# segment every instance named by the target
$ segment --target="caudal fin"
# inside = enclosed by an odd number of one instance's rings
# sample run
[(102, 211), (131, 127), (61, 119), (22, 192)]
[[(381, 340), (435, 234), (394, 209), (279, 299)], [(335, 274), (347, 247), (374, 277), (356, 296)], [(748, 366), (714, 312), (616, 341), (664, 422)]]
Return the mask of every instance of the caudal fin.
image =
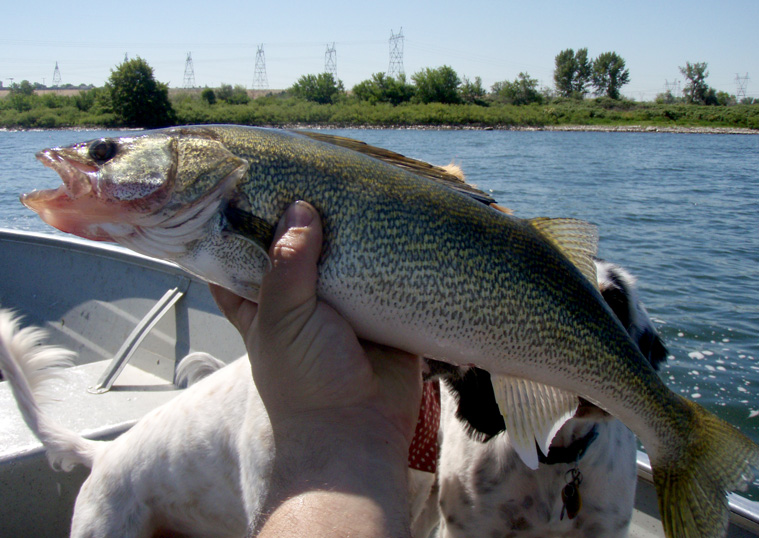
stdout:
[(68, 471), (78, 464), (91, 467), (96, 449), (97, 443), (86, 439), (54, 422), (41, 410), (40, 403), (46, 400), (46, 388), (50, 381), (58, 376), (60, 369), (71, 365), (74, 353), (59, 347), (40, 344), (46, 336), (41, 329), (32, 327), (19, 328), (19, 319), (9, 310), (0, 310), (0, 367), (15, 396), (19, 409), (27, 425), (45, 446), (48, 459), (53, 468)]
[(660, 513), (666, 536), (670, 538), (711, 537), (723, 537), (726, 533), (729, 515), (726, 494), (730, 491), (744, 489), (754, 478), (753, 468), (759, 467), (759, 447), (734, 427), (718, 418), (696, 404), (683, 399), (693, 411), (693, 422), (688, 446), (680, 457), (666, 463), (652, 463), (655, 486), (657, 490)]

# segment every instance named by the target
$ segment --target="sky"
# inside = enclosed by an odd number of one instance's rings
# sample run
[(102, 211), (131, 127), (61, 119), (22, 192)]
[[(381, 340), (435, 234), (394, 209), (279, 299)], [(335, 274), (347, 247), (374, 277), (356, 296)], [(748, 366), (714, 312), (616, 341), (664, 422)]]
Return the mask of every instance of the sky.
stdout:
[(720, 3), (697, 0), (666, 0), (629, 2), (587, 0), (580, 2), (545, 0), (458, 1), (440, 0), (432, 2), (388, 0), (381, 2), (334, 1), (310, 2), (283, 0), (265, 2), (184, 0), (180, 1), (76, 2), (39, 0), (0, 21), (0, 81), (6, 86), (24, 80), (51, 85), (57, 61), (62, 83), (102, 85), (125, 56), (143, 58), (154, 69), (155, 77), (173, 88), (183, 87), (187, 56), (191, 54), (196, 87), (216, 87), (222, 84), (253, 86), (257, 46), (263, 45), (269, 90), (290, 87), (302, 75), (324, 72), (327, 46), (334, 44), (338, 77), (348, 89), (375, 73), (389, 71), (391, 33), (403, 33), (403, 68), (408, 77), (422, 69), (447, 65), (471, 81), (480, 76), (487, 90), (496, 82), (515, 79), (523, 71), (544, 86), (553, 87), (554, 58), (561, 50), (587, 48), (590, 59), (610, 50), (624, 58), (631, 78), (621, 93), (637, 100), (651, 100), (664, 91), (666, 82), (685, 84), (679, 68), (687, 63), (707, 62), (707, 84), (719, 91), (737, 94), (736, 75), (747, 76), (746, 96), (759, 98), (759, 0), (726, 0)]

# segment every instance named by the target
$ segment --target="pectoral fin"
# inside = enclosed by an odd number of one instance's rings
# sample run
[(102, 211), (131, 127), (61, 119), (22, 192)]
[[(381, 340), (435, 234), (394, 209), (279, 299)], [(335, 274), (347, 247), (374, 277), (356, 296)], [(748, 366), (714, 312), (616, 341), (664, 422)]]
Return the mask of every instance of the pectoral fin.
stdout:
[(513, 447), (524, 463), (531, 469), (537, 469), (539, 463), (536, 445), (547, 456), (551, 441), (563, 424), (575, 414), (579, 401), (577, 396), (554, 387), (519, 378), (507, 376), (492, 376), (492, 383), (495, 397), (506, 424), (506, 429)]

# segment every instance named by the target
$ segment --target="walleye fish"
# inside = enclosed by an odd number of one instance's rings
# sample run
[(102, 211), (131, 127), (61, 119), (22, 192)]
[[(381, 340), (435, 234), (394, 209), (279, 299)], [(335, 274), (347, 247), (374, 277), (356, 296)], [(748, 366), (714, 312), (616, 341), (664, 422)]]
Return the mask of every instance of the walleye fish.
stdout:
[(190, 126), (153, 131), (120, 138), (106, 138), (40, 152), (37, 159), (58, 172), (64, 183), (59, 189), (22, 194), (21, 201), (54, 227), (89, 239), (114, 241), (143, 254), (173, 261), (197, 276), (255, 300), (262, 275), (267, 271), (274, 227), (286, 208), (297, 199), (310, 202), (321, 213), (325, 241), (319, 264), (318, 295), (349, 320), (360, 337), (455, 364), (474, 364), (491, 372), (509, 431), (522, 440), (522, 458), (531, 463), (536, 439), (545, 452), (556, 429), (573, 413), (580, 395), (620, 419), (643, 441), (651, 460), (664, 528), (668, 537), (723, 536), (727, 525), (726, 491), (743, 487), (759, 464), (759, 448), (736, 429), (668, 389), (643, 357), (596, 290), (593, 260), (598, 236), (593, 226), (571, 219), (520, 219), (487, 206), (495, 201), (442, 169), (352, 140), (321, 134), (232, 126)]

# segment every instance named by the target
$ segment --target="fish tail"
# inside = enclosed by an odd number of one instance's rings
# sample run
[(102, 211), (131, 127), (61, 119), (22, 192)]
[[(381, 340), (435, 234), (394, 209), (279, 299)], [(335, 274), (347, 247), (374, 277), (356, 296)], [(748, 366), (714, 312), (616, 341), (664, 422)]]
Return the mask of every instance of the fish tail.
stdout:
[(759, 447), (734, 427), (713, 415), (698, 405), (682, 398), (692, 414), (686, 445), (677, 457), (670, 457), (667, 462), (652, 462), (654, 482), (656, 487), (661, 518), (667, 538), (716, 537), (725, 536), (728, 524), (727, 491), (744, 489), (755, 477), (753, 469), (759, 467)]

